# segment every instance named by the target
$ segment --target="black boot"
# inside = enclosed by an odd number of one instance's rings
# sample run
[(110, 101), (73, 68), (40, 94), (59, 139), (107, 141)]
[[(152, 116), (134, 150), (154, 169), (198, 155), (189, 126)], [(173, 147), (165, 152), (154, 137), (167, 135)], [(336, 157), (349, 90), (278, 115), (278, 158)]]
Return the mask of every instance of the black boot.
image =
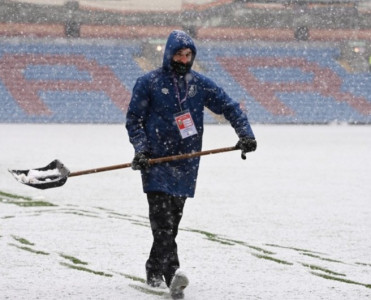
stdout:
[(157, 273), (149, 272), (147, 270), (146, 275), (146, 281), (149, 286), (154, 287), (159, 287), (164, 282), (163, 277), (161, 274)]

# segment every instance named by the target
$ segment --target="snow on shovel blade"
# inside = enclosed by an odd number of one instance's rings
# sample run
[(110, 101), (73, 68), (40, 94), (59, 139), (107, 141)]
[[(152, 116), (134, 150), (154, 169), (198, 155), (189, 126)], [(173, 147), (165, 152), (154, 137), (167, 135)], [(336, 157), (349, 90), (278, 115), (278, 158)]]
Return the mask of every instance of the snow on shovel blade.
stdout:
[(62, 186), (66, 181), (70, 172), (59, 160), (55, 160), (45, 167), (41, 168), (26, 170), (8, 170), (14, 177), (17, 181), (29, 186), (34, 187), (40, 189), (45, 189)]

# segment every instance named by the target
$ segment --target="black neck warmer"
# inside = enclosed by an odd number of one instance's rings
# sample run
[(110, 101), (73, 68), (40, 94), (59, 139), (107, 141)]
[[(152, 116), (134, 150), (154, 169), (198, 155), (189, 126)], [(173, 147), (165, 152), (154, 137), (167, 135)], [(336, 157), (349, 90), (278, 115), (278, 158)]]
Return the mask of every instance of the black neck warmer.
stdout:
[(192, 66), (192, 62), (190, 62), (186, 64), (184, 64), (180, 62), (171, 61), (171, 66), (174, 72), (178, 74), (179, 75), (184, 75), (189, 72)]

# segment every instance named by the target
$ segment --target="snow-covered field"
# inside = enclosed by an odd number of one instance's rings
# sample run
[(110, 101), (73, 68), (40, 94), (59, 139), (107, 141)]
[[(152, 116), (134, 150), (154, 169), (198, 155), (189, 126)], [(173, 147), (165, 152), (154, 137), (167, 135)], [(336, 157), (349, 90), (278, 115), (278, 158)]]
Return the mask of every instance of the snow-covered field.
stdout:
[[(258, 152), (248, 154), (244, 162), (237, 151), (202, 157), (197, 189), (195, 198), (187, 200), (178, 241), (182, 269), (188, 274), (191, 283), (186, 292), (186, 299), (371, 299), (371, 126), (332, 125), (328, 126), (282, 126), (254, 125), (254, 129), (258, 142)], [(7, 169), (25, 169), (43, 167), (57, 157), (72, 171), (76, 171), (130, 162), (134, 154), (123, 125), (2, 125), (0, 132), (0, 299), (165, 299), (169, 297), (166, 289), (150, 290), (143, 284), (144, 268), (151, 242), (151, 234), (148, 226), (146, 197), (142, 192), (139, 173), (128, 169), (69, 178), (63, 187), (41, 191), (16, 182)], [(231, 146), (238, 141), (233, 131), (228, 125), (207, 125), (205, 133), (203, 150)]]

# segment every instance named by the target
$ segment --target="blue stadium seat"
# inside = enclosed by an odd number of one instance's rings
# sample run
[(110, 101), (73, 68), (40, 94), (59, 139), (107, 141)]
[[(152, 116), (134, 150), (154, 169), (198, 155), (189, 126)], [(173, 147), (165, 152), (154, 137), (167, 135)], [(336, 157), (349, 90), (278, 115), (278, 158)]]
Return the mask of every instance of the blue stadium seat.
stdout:
[[(240, 102), (242, 107), (247, 110), (251, 123), (329, 123), (334, 122), (371, 123), (371, 73), (349, 74), (337, 61), (341, 51), (335, 47), (311, 47), (309, 43), (304, 48), (293, 44), (268, 44), (264, 46), (255, 46), (241, 42), (200, 42), (198, 49), (197, 63), (201, 66), (202, 72), (224, 88), (231, 97)], [(1, 42), (0, 47), (0, 123), (125, 123), (125, 109), (119, 97), (128, 99), (137, 77), (145, 73), (133, 58), (140, 53), (140, 42), (134, 41), (110, 42), (97, 44), (93, 42), (51, 42), (42, 40), (38, 42)], [(95, 84), (94, 80), (100, 76), (106, 76), (107, 82), (121, 86), (122, 95), (113, 85), (109, 91)], [(262, 99), (256, 89), (261, 85), (265, 87), (261, 94), (270, 88), (274, 88), (274, 93), (265, 95)], [(214, 115), (206, 111), (205, 116), (205, 123), (221, 122)], [(245, 85), (243, 76), (247, 76), (255, 82), (256, 88)], [(280, 114), (273, 106), (277, 103), (287, 109), (287, 113)], [(267, 64), (247, 65), (252, 61), (266, 60)], [(232, 66), (227, 67), (220, 62), (224, 59), (233, 62)], [(326, 85), (331, 75), (335, 79), (328, 88), (320, 85)], [(37, 86), (37, 95), (31, 97), (33, 85)], [(54, 64), (51, 56), (59, 57)], [(87, 67), (87, 62), (91, 62), (91, 69)], [(29, 95), (23, 90), (29, 88)], [(275, 65), (274, 61), (283, 61)], [(44, 56), (46, 63), (41, 63)], [(286, 63), (294, 60), (292, 65)], [(118, 82), (112, 83), (112, 78)], [(15, 74), (20, 77), (12, 78)]]

